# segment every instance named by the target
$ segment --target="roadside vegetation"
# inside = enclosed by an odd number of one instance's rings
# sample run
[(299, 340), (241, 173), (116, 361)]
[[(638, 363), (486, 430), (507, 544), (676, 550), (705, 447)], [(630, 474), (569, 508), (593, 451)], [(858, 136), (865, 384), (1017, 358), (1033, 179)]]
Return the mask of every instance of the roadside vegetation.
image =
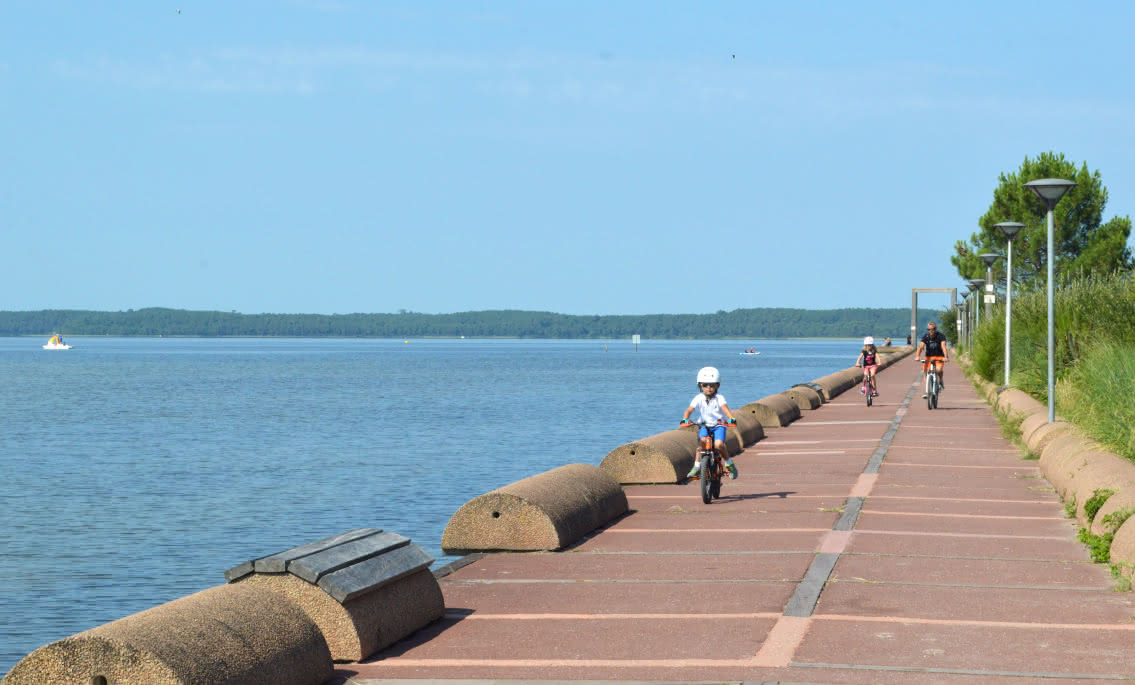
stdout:
[[(1085, 433), (1118, 454), (1135, 461), (1135, 404), (1129, 401), (1131, 388), (1135, 386), (1135, 276), (1128, 271), (1104, 276), (1088, 276), (1070, 280), (1057, 290), (1054, 299), (1056, 401), (1057, 411)], [(1043, 288), (1015, 296), (1013, 306), (1011, 385), (1027, 392), (1040, 401), (1047, 404), (1047, 313), (1046, 294)], [(1004, 309), (999, 305), (992, 320), (984, 323), (978, 331), (970, 351), (974, 370), (980, 377), (997, 384), (1003, 383), (1004, 343)]]

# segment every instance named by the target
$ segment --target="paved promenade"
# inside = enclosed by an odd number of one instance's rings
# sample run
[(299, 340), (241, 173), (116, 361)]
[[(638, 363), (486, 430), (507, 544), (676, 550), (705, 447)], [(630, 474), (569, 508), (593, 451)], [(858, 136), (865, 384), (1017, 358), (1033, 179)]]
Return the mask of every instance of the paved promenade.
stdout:
[(1035, 467), (1005, 438), (987, 405), (951, 364), (939, 410), (928, 411), (917, 387), (918, 364), (910, 357), (880, 374), (881, 398), (869, 409), (856, 388), (784, 429), (776, 429), (737, 458), (742, 477), (725, 483), (722, 500), (704, 506), (695, 485), (627, 487), (632, 512), (563, 553), (489, 555), (442, 579), (447, 617), (363, 664), (340, 665), (338, 675), (358, 684), (400, 679), (613, 680), (832, 683), (952, 683), (1027, 682), (1049, 677), (1084, 683), (1135, 676), (1135, 602), (1131, 593), (1116, 593), (1106, 566), (1092, 564), (1061, 504)]

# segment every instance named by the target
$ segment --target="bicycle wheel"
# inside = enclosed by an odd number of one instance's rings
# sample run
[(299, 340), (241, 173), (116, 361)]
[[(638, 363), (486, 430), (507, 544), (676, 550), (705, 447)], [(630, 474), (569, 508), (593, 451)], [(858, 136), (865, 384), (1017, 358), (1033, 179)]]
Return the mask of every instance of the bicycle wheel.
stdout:
[(866, 403), (868, 407), (872, 406), (873, 400), (873, 391), (874, 387), (873, 384), (868, 381), (865, 381), (864, 386), (864, 392), (866, 396)]
[(935, 408), (934, 403), (934, 397), (935, 389), (934, 376), (930, 375), (927, 380), (926, 397), (928, 410), (932, 410)]
[(933, 402), (933, 406), (936, 410), (938, 406), (938, 401), (940, 389), (939, 384), (935, 382), (934, 390), (931, 396)]
[(715, 458), (712, 454), (703, 453), (701, 464), (701, 471), (699, 475), (700, 481), (700, 490), (703, 503), (708, 504), (712, 501), (711, 483), (712, 473), (714, 466), (713, 462)]

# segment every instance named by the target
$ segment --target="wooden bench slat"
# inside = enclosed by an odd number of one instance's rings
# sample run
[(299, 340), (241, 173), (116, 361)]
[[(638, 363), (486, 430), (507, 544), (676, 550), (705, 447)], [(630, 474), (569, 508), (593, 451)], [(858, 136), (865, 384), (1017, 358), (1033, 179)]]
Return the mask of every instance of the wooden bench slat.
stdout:
[[(321, 540), (253, 560), (253, 571), (261, 573), (282, 573), (287, 571), (287, 565), (289, 561), (309, 555), (331, 547), (371, 535), (382, 532), (380, 529), (370, 528), (361, 528), (325, 538)], [(240, 568), (242, 565), (233, 568)]]
[(327, 574), (359, 562), (409, 544), (410, 539), (392, 532), (380, 532), (366, 537), (347, 542), (289, 561), (286, 569), (294, 575), (314, 584)]
[(433, 559), (417, 545), (409, 544), (326, 574), (319, 579), (317, 585), (342, 604), (345, 602), (378, 589), (410, 574), (429, 567)]
[(224, 574), (227, 582), (231, 582), (252, 573), (254, 569), (254, 560), (249, 560), (231, 568), (231, 569), (226, 570)]

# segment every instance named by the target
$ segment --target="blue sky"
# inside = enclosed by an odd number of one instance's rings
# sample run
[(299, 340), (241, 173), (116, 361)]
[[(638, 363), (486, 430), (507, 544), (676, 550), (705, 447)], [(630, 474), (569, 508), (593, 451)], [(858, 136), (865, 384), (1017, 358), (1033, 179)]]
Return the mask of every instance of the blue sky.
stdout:
[(583, 314), (704, 312), (745, 307), (907, 306), (911, 287), (952, 287), (962, 282), (948, 261), (954, 240), (968, 237), (991, 201), (998, 175), (1050, 149), (1100, 171), (1111, 198), (1104, 217), (1135, 214), (1134, 5), (1121, 3), (670, 3), (660, 2), (388, 3), (339, 0), (228, 2), (39, 3), (8, 0), (0, 6), (0, 231), (0, 309), (82, 308), (109, 310), (147, 307), (320, 313), (534, 309)]

